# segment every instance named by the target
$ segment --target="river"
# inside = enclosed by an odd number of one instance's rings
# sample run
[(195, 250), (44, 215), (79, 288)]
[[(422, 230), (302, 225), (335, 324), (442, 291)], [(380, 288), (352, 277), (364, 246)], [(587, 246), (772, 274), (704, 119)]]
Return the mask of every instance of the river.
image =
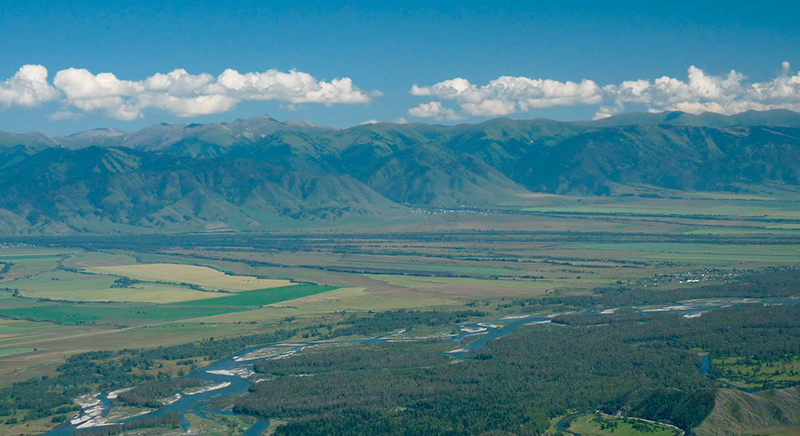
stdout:
[[(348, 341), (318, 341), (266, 344), (245, 349), (234, 355), (187, 374), (185, 378), (197, 378), (206, 381), (217, 389), (191, 395), (183, 392), (178, 400), (162, 408), (145, 414), (114, 422), (123, 423), (145, 417), (158, 417), (173, 411), (179, 414), (184, 431), (189, 428), (189, 423), (185, 416), (191, 413), (213, 421), (213, 414), (229, 415), (233, 412), (213, 409), (207, 405), (215, 400), (231, 395), (245, 392), (254, 383), (244, 377), (252, 374), (255, 361), (263, 359), (287, 358), (309, 347), (331, 344), (379, 343), (414, 340), (401, 338), (395, 335)], [(466, 360), (468, 353), (481, 349), (492, 340), (506, 335), (523, 325), (550, 322), (551, 316), (523, 316), (459, 325), (459, 333), (439, 338), (461, 346), (466, 338), (471, 340), (468, 344), (446, 354)], [(685, 302), (669, 305), (635, 309), (647, 312), (677, 312), (688, 318), (697, 317), (708, 311), (745, 303), (778, 304), (793, 305), (800, 304), (800, 298), (783, 299), (722, 301), (718, 300), (708, 300)], [(90, 420), (74, 423), (66, 421), (44, 435), (55, 436), (74, 435), (91, 428), (86, 425), (107, 425), (105, 419), (114, 406), (107, 390), (98, 396), (99, 403), (83, 409), (80, 416), (91, 416)], [(270, 425), (269, 419), (260, 419), (246, 431), (245, 436), (260, 436)], [(701, 356), (701, 374), (705, 377), (710, 367), (710, 358)], [(615, 308), (594, 310), (583, 312), (587, 314), (612, 313)], [(406, 329), (405, 334), (409, 333), (411, 329)]]

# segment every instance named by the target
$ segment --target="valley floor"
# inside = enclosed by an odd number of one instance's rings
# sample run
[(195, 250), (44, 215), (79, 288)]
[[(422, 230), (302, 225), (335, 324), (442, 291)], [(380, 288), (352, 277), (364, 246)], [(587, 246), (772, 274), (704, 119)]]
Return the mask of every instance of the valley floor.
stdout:
[[(86, 352), (176, 346), (196, 341), (231, 338), (283, 331), (291, 331), (288, 341), (371, 335), (359, 330), (342, 331), (349, 317), (418, 310), (451, 314), (472, 310), (493, 318), (575, 310), (584, 298), (605, 298), (609, 310), (634, 304), (652, 304), (673, 291), (688, 299), (710, 286), (735, 283), (746, 271), (795, 267), (800, 261), (800, 194), (778, 188), (749, 194), (686, 193), (669, 196), (575, 197), (545, 195), (523, 198), (494, 209), (419, 209), (413, 218), (367, 226), (344, 223), (335, 229), (298, 232), (180, 234), (152, 236), (93, 236), (6, 238), (0, 241), (0, 377), (5, 385), (42, 376), (53, 377), (67, 358)], [(185, 373), (214, 361), (212, 356), (180, 360), (160, 359), (134, 375), (143, 378)], [(22, 410), (1, 418), (13, 434), (28, 425), (32, 434), (55, 423)], [(721, 389), (719, 404), (735, 404), (744, 411), (753, 403)], [(721, 425), (732, 413), (716, 409), (698, 431)], [(730, 369), (747, 374), (756, 364), (768, 374), (766, 363), (730, 361)], [(433, 336), (447, 333), (445, 325), (435, 323), (417, 327)], [(798, 425), (790, 418), (762, 423), (770, 428)], [(755, 424), (742, 417), (742, 432), (755, 432)], [(793, 385), (798, 377), (787, 375), (784, 380)]]

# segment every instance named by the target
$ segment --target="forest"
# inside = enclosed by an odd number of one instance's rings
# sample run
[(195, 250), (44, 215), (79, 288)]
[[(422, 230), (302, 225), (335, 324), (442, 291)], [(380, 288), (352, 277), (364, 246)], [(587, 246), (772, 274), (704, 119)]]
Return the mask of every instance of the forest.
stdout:
[(277, 432), (282, 435), (365, 434), (479, 434), (493, 429), (516, 434), (542, 434), (550, 425), (549, 419), (572, 411), (618, 413), (669, 423), (688, 430), (700, 424), (713, 408), (717, 387), (714, 370), (706, 378), (699, 373), (699, 349), (714, 357), (747, 356), (764, 361), (781, 361), (798, 354), (800, 347), (800, 308), (793, 306), (765, 306), (753, 304), (716, 310), (691, 319), (674, 314), (625, 311), (607, 315), (567, 315), (556, 318), (552, 324), (531, 326), (521, 332), (490, 342), (486, 347), (463, 360), (453, 357), (442, 359), (437, 344), (358, 346), (309, 352), (292, 359), (259, 362), (255, 370), (274, 378), (256, 384), (249, 395), (236, 402), (236, 412), (296, 418)]

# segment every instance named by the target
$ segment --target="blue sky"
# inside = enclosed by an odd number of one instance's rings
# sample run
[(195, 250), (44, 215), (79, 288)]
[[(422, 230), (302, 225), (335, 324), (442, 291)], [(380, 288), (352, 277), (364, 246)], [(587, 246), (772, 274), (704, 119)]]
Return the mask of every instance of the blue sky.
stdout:
[[(673, 110), (731, 112), (775, 107), (800, 108), (800, 7), (794, 2), (662, 2), (492, 2), (490, 7), (476, 2), (244, 2), (179, 2), (131, 1), (4, 2), (0, 6), (0, 130), (65, 134), (105, 125), (130, 130), (161, 122), (215, 122), (267, 113), (280, 120), (297, 119), (344, 127), (370, 120), (449, 123), (480, 121), (489, 117), (587, 119), (632, 110)], [(99, 73), (112, 73), (115, 81)], [(20, 70), (25, 65), (42, 66)]]

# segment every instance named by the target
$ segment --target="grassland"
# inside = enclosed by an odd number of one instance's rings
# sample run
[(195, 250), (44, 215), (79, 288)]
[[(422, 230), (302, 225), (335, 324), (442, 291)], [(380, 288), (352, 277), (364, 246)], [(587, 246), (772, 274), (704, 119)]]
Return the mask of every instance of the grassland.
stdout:
[(582, 435), (607, 436), (638, 436), (642, 435), (661, 436), (678, 436), (682, 434), (682, 431), (652, 423), (633, 419), (617, 418), (608, 416), (594, 415), (584, 415), (574, 419), (571, 423), (569, 430)]
[(800, 356), (787, 356), (785, 360), (774, 362), (764, 362), (745, 356), (719, 359), (713, 359), (712, 364), (718, 374), (719, 379), (738, 387), (746, 389), (762, 390), (796, 385), (800, 380)]
[(18, 279), (28, 277), (55, 269), (63, 258), (74, 252), (82, 250), (70, 250), (42, 249), (30, 247), (21, 247), (17, 248), (10, 248), (0, 249), (0, 262), (10, 265), (9, 270), (2, 274), (2, 278), (0, 278), (0, 285), (11, 282)]
[(30, 348), (0, 348), (0, 357), (8, 356), (16, 354), (19, 354), (26, 353), (34, 351), (34, 349)]
[(189, 434), (199, 434), (213, 436), (221, 436), (229, 434), (228, 428), (208, 419), (206, 419), (194, 414), (187, 414), (186, 417), (190, 424)]
[(744, 435), (762, 435), (787, 436), (800, 434), (800, 416), (797, 412), (797, 405), (800, 400), (800, 388), (795, 387), (790, 389), (771, 390), (754, 393), (749, 393), (734, 389), (722, 389), (718, 392), (713, 411), (701, 426), (697, 427), (693, 432), (699, 436), (720, 436), (733, 434)]
[(193, 414), (189, 414), (185, 416), (190, 423), (189, 434), (197, 434), (213, 436), (236, 436), (242, 434), (255, 423), (255, 418), (247, 416), (230, 415), (209, 414), (209, 418), (204, 418)]

